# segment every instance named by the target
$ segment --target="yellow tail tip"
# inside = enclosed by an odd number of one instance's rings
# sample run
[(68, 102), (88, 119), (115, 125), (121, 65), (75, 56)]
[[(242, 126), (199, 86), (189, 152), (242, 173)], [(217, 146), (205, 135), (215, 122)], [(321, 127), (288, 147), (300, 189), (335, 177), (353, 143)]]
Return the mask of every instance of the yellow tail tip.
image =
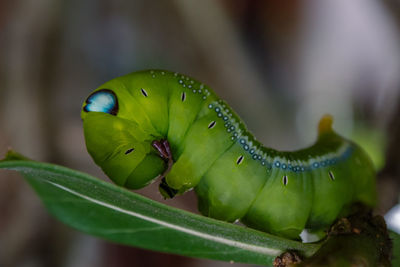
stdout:
[(319, 134), (320, 134), (332, 131), (333, 117), (332, 115), (328, 114), (326, 114), (320, 119), (318, 129)]

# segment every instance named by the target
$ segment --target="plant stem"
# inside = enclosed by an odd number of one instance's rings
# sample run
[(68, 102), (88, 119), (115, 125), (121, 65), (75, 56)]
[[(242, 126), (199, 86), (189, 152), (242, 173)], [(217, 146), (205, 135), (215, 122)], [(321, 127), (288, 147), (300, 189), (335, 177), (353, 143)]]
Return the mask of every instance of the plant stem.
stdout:
[(315, 255), (296, 266), (305, 266), (309, 267), (322, 266), (338, 266), (342, 267), (349, 266), (391, 266), (391, 257), (392, 243), (389, 237), (385, 222), (382, 216), (373, 216), (371, 211), (361, 207), (357, 213), (346, 218), (341, 219), (333, 226), (325, 243)]

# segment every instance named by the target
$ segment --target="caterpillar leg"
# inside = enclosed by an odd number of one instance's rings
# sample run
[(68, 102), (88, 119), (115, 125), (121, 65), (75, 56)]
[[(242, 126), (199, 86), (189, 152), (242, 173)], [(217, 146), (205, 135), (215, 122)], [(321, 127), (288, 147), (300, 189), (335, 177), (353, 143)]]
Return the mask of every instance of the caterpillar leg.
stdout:
[(161, 139), (162, 140), (155, 140), (152, 142), (152, 146), (157, 150), (161, 158), (162, 158), (167, 161), (167, 167), (164, 172), (160, 175), (162, 179), (159, 186), (159, 190), (161, 194), (165, 199), (172, 198), (176, 195), (179, 191), (168, 186), (168, 185), (165, 178), (166, 176), (170, 171), (173, 165), (173, 157), (170, 145), (168, 141), (169, 140), (165, 140)]
[(158, 140), (154, 140), (152, 143), (152, 145), (159, 153), (160, 157), (167, 161), (167, 167), (163, 173), (161, 175), (163, 178), (169, 173), (172, 167), (173, 163), (173, 159), (171, 149), (168, 141), (163, 139), (159, 141)]

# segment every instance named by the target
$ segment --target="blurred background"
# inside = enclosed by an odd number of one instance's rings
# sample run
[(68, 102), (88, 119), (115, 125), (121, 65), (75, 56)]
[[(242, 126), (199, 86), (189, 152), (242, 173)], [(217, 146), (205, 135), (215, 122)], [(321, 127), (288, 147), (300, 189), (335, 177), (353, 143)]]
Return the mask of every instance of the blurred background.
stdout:
[[(334, 127), (339, 133), (355, 140), (369, 152), (379, 172), (380, 203), (376, 212), (383, 214), (398, 202), (400, 183), (400, 105), (400, 1), (328, 0), (267, 1), (189, 0), (157, 1), (91, 0), (84, 1), (24, 0), (0, 1), (0, 155), (10, 147), (33, 159), (61, 164), (108, 180), (86, 152), (80, 116), (81, 104), (92, 90), (106, 81), (130, 72), (150, 68), (160, 68), (184, 73), (198, 79), (211, 87), (234, 108), (257, 138), (266, 145), (277, 149), (294, 150), (311, 144), (316, 139), (318, 119), (328, 112), (335, 117)], [(228, 263), (189, 258), (116, 245), (75, 231), (52, 218), (28, 185), (16, 173), (0, 171), (0, 266), (36, 267), (41, 266), (85, 267), (90, 266), (232, 266)], [(166, 203), (197, 213), (196, 199), (191, 193)], [(158, 201), (163, 201), (158, 193), (157, 184), (139, 192)]]

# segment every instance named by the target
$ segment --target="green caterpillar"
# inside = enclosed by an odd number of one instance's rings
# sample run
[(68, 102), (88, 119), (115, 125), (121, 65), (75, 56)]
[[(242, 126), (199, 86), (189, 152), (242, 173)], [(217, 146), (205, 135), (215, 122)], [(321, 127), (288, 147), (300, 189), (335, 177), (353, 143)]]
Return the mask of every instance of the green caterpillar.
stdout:
[(358, 146), (335, 133), (331, 128), (332, 118), (326, 115), (320, 122), (318, 140), (311, 147), (292, 152), (283, 152), (265, 147), (257, 141), (227, 104), (218, 98), (210, 88), (185, 75), (159, 70), (151, 70), (133, 73), (108, 81), (93, 92), (83, 104), (81, 114), (87, 148), (93, 159), (114, 182), (127, 188), (136, 189), (143, 187), (160, 177), (165, 177), (160, 184), (160, 191), (167, 198), (194, 188), (198, 198), (199, 211), (204, 215), (231, 222), (239, 220), (250, 227), (296, 240), (304, 228), (315, 230), (327, 228), (339, 216), (345, 213), (353, 202), (360, 202), (373, 207), (376, 200), (374, 168), (366, 153)]

